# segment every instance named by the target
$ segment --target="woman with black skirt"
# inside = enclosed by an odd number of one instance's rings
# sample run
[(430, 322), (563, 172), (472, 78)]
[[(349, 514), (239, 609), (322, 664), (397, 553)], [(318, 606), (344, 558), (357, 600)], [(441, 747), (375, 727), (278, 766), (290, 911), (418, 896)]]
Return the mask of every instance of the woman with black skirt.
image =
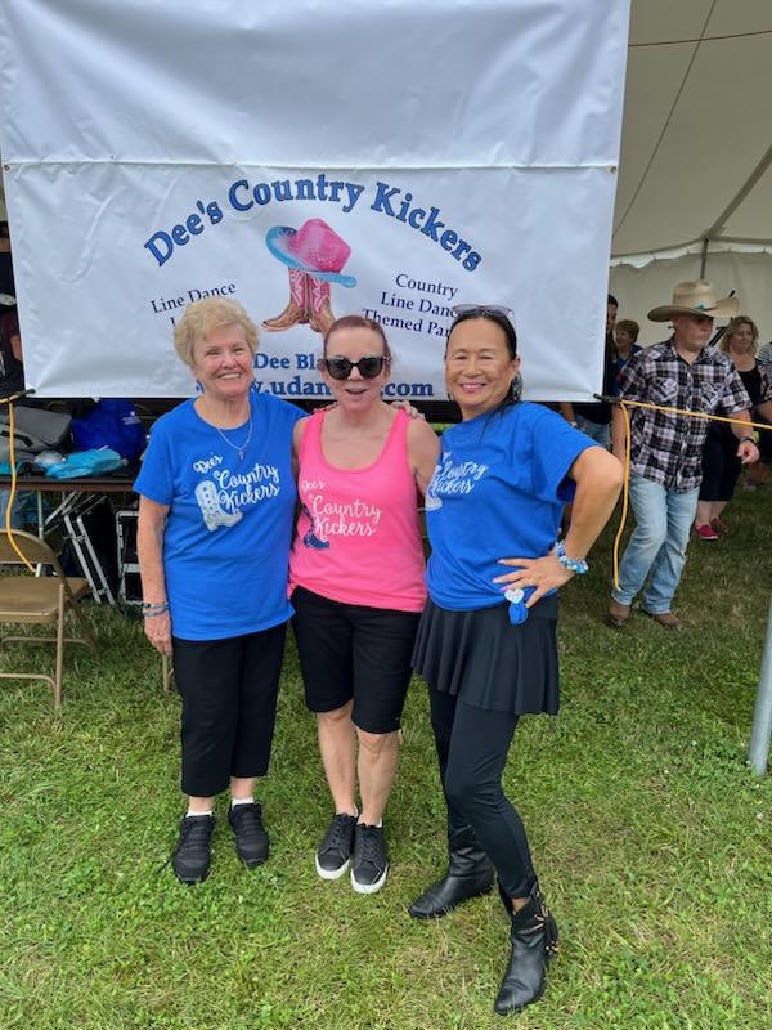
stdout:
[[(556, 644), (557, 589), (588, 567), (584, 558), (612, 512), (622, 483), (622, 465), (610, 454), (545, 407), (516, 400), (519, 365), (515, 332), (506, 308), (478, 307), (459, 309), (449, 335), (445, 359), (447, 389), (461, 409), (462, 422), (444, 433), (440, 459), (426, 497), (427, 525), (432, 550), (427, 573), (429, 599), (420, 624), (413, 666), (427, 681), (440, 774), (448, 810), (449, 868), (444, 879), (431, 887), (408, 909), (414, 918), (440, 917), (464, 900), (491, 891), (496, 871), (502, 901), (511, 918), (511, 956), (494, 1008), (502, 1015), (536, 1001), (544, 989), (546, 963), (557, 944), (557, 928), (541, 894), (521, 818), (503, 794), (501, 778), (516, 726), (521, 714), (558, 711), (558, 668)], [(564, 542), (556, 544), (563, 505), (573, 501), (572, 523)]]

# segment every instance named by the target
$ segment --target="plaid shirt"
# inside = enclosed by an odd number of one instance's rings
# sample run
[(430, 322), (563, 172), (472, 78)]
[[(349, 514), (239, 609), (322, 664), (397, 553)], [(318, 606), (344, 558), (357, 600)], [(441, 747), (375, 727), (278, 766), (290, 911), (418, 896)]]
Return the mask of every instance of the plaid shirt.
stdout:
[[(706, 346), (690, 365), (677, 352), (672, 339), (644, 349), (629, 360), (619, 374), (620, 398), (712, 414), (722, 407), (721, 414), (730, 415), (750, 408), (750, 399), (733, 364), (727, 355), (715, 347)], [(676, 492), (686, 492), (699, 486), (702, 476), (702, 451), (710, 421), (648, 409), (630, 408), (631, 432), (631, 473), (655, 481)]]

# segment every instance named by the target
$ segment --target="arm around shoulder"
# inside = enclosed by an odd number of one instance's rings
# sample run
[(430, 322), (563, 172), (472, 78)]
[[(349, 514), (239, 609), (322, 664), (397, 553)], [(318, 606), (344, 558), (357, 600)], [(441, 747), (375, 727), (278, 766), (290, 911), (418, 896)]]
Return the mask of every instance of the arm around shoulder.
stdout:
[(434, 471), (440, 449), (440, 442), (438, 436), (427, 422), (413, 419), (409, 424), (407, 441), (409, 462), (416, 482), (421, 492), (425, 494)]
[(292, 442), (292, 466), (293, 474), (296, 478), (299, 472), (300, 450), (306, 426), (309, 420), (309, 416), (296, 421), (293, 429)]

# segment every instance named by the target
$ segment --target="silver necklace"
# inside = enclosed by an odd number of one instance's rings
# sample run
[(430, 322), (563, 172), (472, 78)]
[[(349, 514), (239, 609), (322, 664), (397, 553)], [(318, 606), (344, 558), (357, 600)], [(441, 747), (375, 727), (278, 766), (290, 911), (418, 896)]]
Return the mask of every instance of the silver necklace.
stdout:
[(239, 445), (234, 444), (231, 440), (229, 440), (218, 426), (214, 426), (217, 432), (224, 442), (234, 449), (238, 454), (239, 460), (243, 461), (246, 450), (251, 440), (253, 427), (252, 416), (252, 409), (250, 403), (249, 420), (249, 426), (247, 436), (243, 443)]

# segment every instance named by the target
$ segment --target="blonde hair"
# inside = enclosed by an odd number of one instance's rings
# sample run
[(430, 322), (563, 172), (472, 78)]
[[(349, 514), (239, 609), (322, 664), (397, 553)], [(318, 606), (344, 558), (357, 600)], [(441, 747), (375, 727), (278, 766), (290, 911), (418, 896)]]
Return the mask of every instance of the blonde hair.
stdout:
[(174, 345), (179, 358), (192, 369), (194, 345), (199, 340), (204, 340), (211, 331), (222, 326), (237, 325), (243, 330), (247, 343), (252, 354), (256, 353), (258, 340), (258, 329), (241, 304), (234, 300), (220, 297), (209, 297), (188, 304), (181, 319), (174, 327)]
[(759, 333), (757, 325), (750, 317), (743, 315), (738, 315), (731, 319), (720, 341), (720, 347), (725, 353), (729, 353), (731, 338), (740, 326), (746, 324), (750, 326), (752, 334), (754, 356), (757, 352), (758, 346)]

